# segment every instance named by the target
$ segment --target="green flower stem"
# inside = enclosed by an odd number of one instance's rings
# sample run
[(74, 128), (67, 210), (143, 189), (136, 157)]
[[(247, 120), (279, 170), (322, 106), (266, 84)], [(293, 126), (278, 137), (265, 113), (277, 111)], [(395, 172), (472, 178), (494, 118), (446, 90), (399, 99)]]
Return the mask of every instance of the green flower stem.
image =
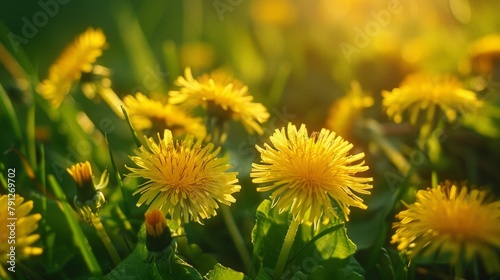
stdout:
[(431, 176), (431, 178), (432, 188), (436, 187), (439, 183), (439, 181), (438, 176), (436, 171), (432, 171)]
[[(223, 217), (232, 239), (241, 258), (244, 266), (247, 272), (250, 272), (251, 266), (251, 258), (249, 253), (247, 249), (243, 238), (235, 222), (233, 215), (232, 215), (230, 207), (226, 205), (221, 205), (220, 208)], [(212, 139), (212, 143), (217, 147), (221, 147), (221, 149), (224, 149), (223, 145), (225, 136), (224, 135), (228, 128), (228, 123), (220, 120), (216, 117), (208, 117), (206, 121), (207, 129), (210, 134)]]
[(121, 261), (121, 260), (114, 246), (111, 241), (102, 224), (100, 219), (97, 215), (93, 214), (92, 215), (92, 223), (94, 226), (100, 238), (104, 244), (115, 266), (117, 266)]
[(224, 220), (232, 238), (234, 243), (241, 258), (245, 267), (246, 271), (250, 271), (251, 265), (251, 260), (250, 255), (246, 247), (243, 237), (238, 229), (233, 216), (231, 212), (230, 207), (225, 205), (221, 205), (220, 207)]
[(287, 262), (289, 253), (293, 244), (298, 228), (300, 224), (298, 220), (293, 219), (291, 223), (288, 230), (282, 247), (278, 258), (273, 279), (277, 280), (281, 278), (284, 269)]

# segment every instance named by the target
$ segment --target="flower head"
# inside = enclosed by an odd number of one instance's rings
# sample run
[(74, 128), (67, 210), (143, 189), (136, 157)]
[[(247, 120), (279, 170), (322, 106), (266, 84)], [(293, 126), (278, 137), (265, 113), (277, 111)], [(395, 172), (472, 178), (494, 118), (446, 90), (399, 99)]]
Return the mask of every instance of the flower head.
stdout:
[(190, 43), (182, 44), (180, 51), (179, 57), (181, 62), (181, 65), (188, 66), (196, 70), (199, 69), (206, 69), (212, 66), (216, 60), (216, 55), (215, 50), (213, 46), (207, 43), (201, 42), (194, 42)]
[(82, 163), (78, 163), (68, 168), (67, 171), (72, 177), (77, 187), (77, 193), (74, 198), (74, 204), (81, 216), (90, 222), (91, 214), (96, 214), (105, 203), (105, 198), (103, 194), (100, 190), (106, 186), (109, 178), (106, 171), (102, 174), (100, 182), (98, 185), (94, 185), (92, 171), (90, 163), (87, 161)]
[(394, 224), (396, 231), (392, 238), (391, 243), (398, 243), (398, 249), (406, 252), (410, 259), (418, 255), (430, 256), (435, 253), (451, 255), (451, 262), (456, 265), (462, 265), (459, 260), (471, 261), (476, 256), (481, 257), (487, 270), (491, 272), (500, 269), (500, 259), (498, 253), (500, 246), (500, 201), (488, 202), (486, 191), (468, 190), (465, 186), (459, 187), (448, 182), (433, 189), (419, 190), (416, 195), (416, 202), (408, 206), (396, 216), (399, 221)]
[(163, 104), (162, 102), (150, 99), (141, 93), (136, 93), (135, 97), (130, 95), (125, 96), (124, 103), (131, 122), (134, 128), (138, 130), (142, 130), (153, 129), (157, 131), (162, 131), (166, 128), (171, 130), (175, 135), (191, 134), (198, 138), (204, 138), (206, 133), (205, 128), (202, 122), (201, 118), (196, 118), (192, 117), (176, 106), (171, 104)]
[(363, 109), (372, 106), (374, 101), (372, 97), (365, 94), (362, 90), (360, 85), (357, 81), (351, 82), (351, 90), (343, 97), (331, 105), (325, 127), (342, 135), (345, 139), (351, 139), (352, 127), (353, 122), (359, 117)]
[[(0, 225), (2, 229), (0, 232), (0, 259), (3, 265), (7, 263), (10, 259), (9, 255), (12, 242), (8, 242), (12, 235), (15, 237), (15, 259), (16, 261), (32, 255), (39, 255), (43, 252), (42, 248), (30, 246), (41, 237), (37, 234), (32, 233), (38, 229), (38, 223), (42, 216), (39, 214), (29, 214), (33, 207), (33, 201), (24, 201), (24, 198), (18, 195), (13, 196), (7, 195), (0, 195), (0, 204), (2, 207), (0, 210)], [(10, 212), (7, 205), (11, 206), (10, 200), (14, 203), (15, 212)], [(12, 229), (8, 226), (14, 223), (16, 227)], [(0, 265), (0, 276), (5, 277), (1, 275), (3, 271)], [(9, 219), (10, 218), (18, 218), (14, 221)], [(10, 232), (14, 229), (15, 233)]]
[(260, 0), (256, 1), (253, 1), (250, 10), (252, 19), (258, 23), (271, 26), (289, 26), (296, 22), (297, 16), (297, 9), (292, 2), (285, 0)]
[(327, 129), (322, 130), (309, 136), (304, 124), (298, 129), (293, 125), (289, 123), (287, 129), (276, 130), (270, 138), (272, 145), (264, 144), (264, 148), (256, 146), (261, 155), (262, 164), (253, 164), (251, 175), (254, 183), (266, 183), (270, 185), (256, 189), (262, 192), (272, 190), (273, 205), (279, 208), (280, 212), (288, 210), (292, 213), (293, 219), (298, 220), (302, 223), (318, 225), (322, 223), (326, 224), (332, 219), (339, 218), (331, 202), (332, 198), (338, 205), (347, 221), (350, 211), (348, 206), (354, 206), (363, 209), (367, 208), (362, 199), (353, 192), (369, 194), (372, 178), (360, 177), (354, 177), (356, 173), (368, 170), (368, 166), (364, 166), (364, 161), (358, 162), (364, 157), (363, 153), (348, 155), (353, 145)]
[(441, 109), (448, 121), (452, 122), (456, 120), (457, 116), (457, 112), (464, 113), (473, 112), (482, 106), (482, 102), (478, 100), (474, 92), (464, 89), (458, 79), (450, 76), (442, 77), (437, 77), (420, 74), (414, 74), (407, 77), (401, 84), (399, 88), (396, 88), (391, 91), (383, 91), (383, 104), (389, 117), (393, 118), (396, 123), (402, 122), (402, 116), (404, 111), (408, 111), (411, 124), (416, 124), (420, 110), (426, 110), (426, 122), (432, 122), (437, 108)]
[(201, 219), (205, 219), (216, 215), (217, 202), (229, 205), (236, 201), (232, 194), (239, 191), (241, 187), (237, 183), (236, 172), (226, 172), (230, 167), (227, 158), (217, 158), (220, 148), (214, 149), (214, 145), (210, 143), (202, 147), (201, 139), (195, 142), (193, 136), (189, 135), (182, 141), (175, 141), (170, 130), (165, 130), (162, 139), (158, 133), (159, 143), (152, 138), (145, 138), (146, 144), (135, 151), (136, 156), (130, 157), (139, 168), (126, 167), (133, 172), (128, 175), (147, 179), (134, 194), (142, 194), (137, 204), (139, 206), (145, 203), (150, 205), (149, 210), (158, 209), (169, 215), (173, 221), (179, 224), (182, 222), (186, 223), (191, 220), (201, 223)]
[(74, 82), (80, 78), (83, 72), (90, 72), (92, 69), (92, 65), (95, 61), (102, 53), (103, 49), (106, 45), (106, 39), (104, 33), (99, 29), (89, 28), (82, 34), (68, 47), (64, 51), (53, 65), (49, 69), (49, 73), (48, 78), (44, 80), (38, 85), (37, 90), (45, 99), (49, 100), (51, 104), (54, 108), (58, 108), (64, 99), (65, 96), (69, 93)]
[(180, 91), (171, 91), (169, 102), (173, 104), (182, 104), (189, 109), (200, 105), (207, 109), (209, 116), (214, 117), (222, 121), (226, 121), (230, 119), (240, 120), (249, 133), (256, 132), (259, 134), (264, 134), (260, 124), (266, 122), (269, 117), (267, 110), (262, 104), (253, 102), (253, 97), (248, 94), (248, 88), (239, 81), (224, 72), (216, 71), (209, 74), (205, 74), (197, 79), (193, 78), (190, 68), (185, 68), (185, 77), (178, 77), (175, 83), (180, 87)]
[(171, 243), (172, 239), (171, 233), (169, 227), (167, 226), (167, 222), (163, 212), (158, 209), (153, 209), (152, 211), (146, 212), (145, 216), (146, 238), (146, 245), (149, 251), (161, 251), (167, 247)]
[(492, 73), (495, 65), (500, 66), (500, 34), (493, 34), (481, 38), (474, 42), (469, 46), (469, 55), (473, 69), (481, 74), (488, 75)]

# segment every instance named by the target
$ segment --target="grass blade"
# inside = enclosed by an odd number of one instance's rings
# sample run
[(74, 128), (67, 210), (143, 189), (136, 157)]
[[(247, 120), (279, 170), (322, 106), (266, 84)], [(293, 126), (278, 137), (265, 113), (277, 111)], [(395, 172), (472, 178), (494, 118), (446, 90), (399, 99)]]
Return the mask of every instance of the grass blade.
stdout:
[(75, 245), (80, 251), (85, 262), (91, 274), (92, 275), (97, 277), (102, 275), (102, 271), (96, 258), (79, 224), (79, 222), (73, 214), (74, 212), (72, 208), (67, 201), (64, 193), (56, 179), (53, 175), (49, 175), (48, 179), (51, 186), (58, 200), (58, 203), (66, 218), (69, 226), (74, 238)]

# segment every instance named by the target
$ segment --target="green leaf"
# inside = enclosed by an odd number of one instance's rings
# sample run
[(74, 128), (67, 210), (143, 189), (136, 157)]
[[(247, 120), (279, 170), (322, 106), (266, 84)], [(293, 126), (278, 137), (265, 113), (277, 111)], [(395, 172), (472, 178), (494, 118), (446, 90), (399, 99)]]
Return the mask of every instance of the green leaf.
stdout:
[[(125, 190), (121, 176), (117, 168), (115, 160), (112, 152), (107, 133), (105, 133), (105, 140), (108, 147), (109, 152), (110, 160), (112, 164), (113, 172), (119, 188), (121, 190), (123, 202), (123, 206), (125, 206), (129, 204), (128, 202), (129, 200), (128, 196), (125, 192)], [(123, 208), (128, 215), (129, 213), (128, 209), (127, 207), (123, 207)]]
[(489, 103), (485, 103), (481, 109), (477, 112), (469, 114), (464, 115), (462, 119), (462, 124), (466, 127), (468, 127), (472, 129), (482, 136), (490, 138), (496, 139), (500, 138), (500, 130), (499, 126), (500, 122), (500, 108), (496, 107), (496, 106)]
[(347, 279), (351, 279), (352, 278), (353, 280), (358, 279), (364, 279), (363, 275), (365, 274), (365, 270), (364, 269), (361, 265), (354, 257), (354, 256), (349, 257), (349, 262), (345, 268), (344, 267), (344, 272), (347, 277)]
[(349, 280), (364, 280), (365, 278), (360, 274), (356, 272), (352, 272), (352, 273), (348, 275), (346, 279)]
[(130, 130), (136, 145), (139, 149), (142, 145), (141, 142), (137, 133), (134, 129), (131, 123), (130, 119), (126, 110), (125, 107), (122, 106), (121, 108), (123, 112), (124, 116)]
[(145, 256), (140, 252), (145, 249), (143, 244), (138, 244), (132, 253), (125, 259), (113, 270), (105, 276), (105, 279), (114, 280), (121, 280), (144, 279), (162, 279), (158, 277), (153, 277), (152, 269), (151, 271), (145, 261)]
[(272, 278), (272, 274), (271, 276), (272, 270), (270, 269), (268, 269), (264, 267), (261, 265), (257, 275), (255, 279), (256, 280), (271, 280)]
[(180, 280), (199, 280), (203, 279), (201, 275), (197, 270), (177, 256), (175, 256), (175, 261), (171, 264), (167, 264), (167, 260), (164, 258), (156, 262), (157, 267), (159, 274), (163, 280), (173, 279)]
[(2, 109), (1, 111), (6, 113), (8, 119), (17, 141), (21, 141), (22, 140), (21, 127), (19, 122), (13, 105), (10, 99), (2, 86), (0, 84), (0, 102)]
[[(316, 266), (311, 272), (310, 278), (301, 278), (299, 279), (303, 279), (320, 280), (327, 279), (327, 276), (325, 268), (322, 266)], [(333, 278), (336, 279), (338, 278)], [(328, 278), (330, 278), (329, 276)]]
[(220, 264), (216, 264), (214, 268), (205, 276), (206, 279), (213, 280), (247, 280), (251, 279), (247, 277), (243, 274), (244, 273), (238, 272), (230, 268), (225, 267)]
[[(327, 234), (323, 237), (319, 239), (315, 242), (317, 250), (321, 253), (321, 255), (325, 260), (333, 258), (341, 259), (345, 259), (355, 253), (356, 249), (356, 245), (348, 238), (346, 230), (345, 225), (342, 224), (337, 231), (335, 230)], [(338, 225), (336, 225), (331, 228), (337, 229)], [(329, 228), (323, 229), (328, 230)], [(322, 228), (320, 225), (320, 230)]]
[(60, 207), (66, 218), (73, 236), (73, 239), (76, 246), (80, 251), (85, 262), (91, 274), (95, 276), (99, 276), (102, 272), (99, 264), (96, 258), (91, 249), (87, 239), (83, 233), (78, 221), (74, 214), (73, 210), (67, 201), (64, 193), (56, 179), (53, 175), (49, 175), (48, 179), (50, 184), (51, 185), (55, 195), (59, 201)]
[(105, 279), (127, 280), (130, 279), (144, 279), (163, 280), (167, 279), (186, 280), (201, 280), (202, 278), (201, 274), (194, 268), (179, 257), (174, 255), (173, 261), (171, 257), (172, 250), (165, 250), (160, 253), (156, 253), (155, 259), (150, 262), (146, 261), (150, 254), (146, 247), (145, 241), (146, 239), (145, 227), (143, 226), (139, 233), (137, 246), (128, 257), (121, 262), (115, 269), (105, 276)]
[[(356, 246), (348, 237), (344, 223), (332, 223), (326, 225), (322, 225), (316, 230), (309, 226), (301, 225), (293, 245), (289, 260), (283, 274), (285, 278), (294, 276), (299, 272), (305, 275), (311, 275), (316, 268), (321, 266), (316, 273), (316, 275), (324, 275), (320, 271), (324, 270), (326, 275), (330, 275), (340, 270), (344, 276), (349, 275), (354, 269), (348, 266), (350, 264), (351, 256), (356, 252)], [(271, 208), (271, 201), (265, 200), (258, 206), (256, 223), (252, 232), (252, 242), (254, 245), (254, 259), (261, 261), (261, 268), (257, 277), (264, 280), (267, 275), (272, 275), (279, 254), (288, 228), (288, 214), (279, 214), (277, 210)], [(360, 267), (356, 267), (356, 272), (364, 272)], [(270, 273), (262, 271), (264, 268), (270, 270)], [(344, 268), (347, 268), (344, 273)]]
[(217, 259), (211, 255), (203, 252), (201, 248), (196, 244), (189, 244), (189, 248), (190, 256), (189, 262), (191, 263), (202, 273), (209, 271), (217, 264)]
[(254, 246), (253, 255), (254, 263), (256, 259), (261, 262), (264, 267), (274, 268), (276, 264), (288, 227), (287, 219), (289, 215), (283, 214), (279, 214), (271, 209), (271, 202), (266, 199), (259, 206), (256, 213), (256, 223), (252, 231), (252, 242)]
[(327, 275), (331, 275), (341, 270), (343, 275), (345, 275), (344, 268), (348, 267), (350, 258), (356, 252), (356, 245), (348, 238), (344, 224), (332, 224), (320, 225), (316, 231), (311, 227), (303, 226), (297, 237), (300, 236), (301, 240), (296, 240), (295, 245), (303, 244), (301, 250), (296, 250), (292, 257), (287, 264), (284, 275), (288, 273), (295, 273), (299, 270), (309, 276), (313, 272), (316, 267), (321, 266), (325, 269)]

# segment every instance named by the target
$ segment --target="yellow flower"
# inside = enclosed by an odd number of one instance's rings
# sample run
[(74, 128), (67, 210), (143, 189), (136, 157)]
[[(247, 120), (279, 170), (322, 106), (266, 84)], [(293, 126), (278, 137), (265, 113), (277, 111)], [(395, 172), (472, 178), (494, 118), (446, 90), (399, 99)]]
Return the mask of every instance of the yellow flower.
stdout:
[(71, 89), (74, 82), (80, 78), (83, 72), (90, 72), (92, 69), (92, 65), (95, 61), (102, 53), (103, 49), (106, 45), (106, 39), (104, 33), (99, 29), (89, 28), (82, 34), (68, 47), (64, 51), (53, 65), (49, 69), (49, 74), (47, 78), (37, 86), (37, 92), (41, 94), (45, 99), (49, 100), (51, 104), (54, 108), (58, 108)]
[(166, 248), (172, 241), (172, 236), (165, 217), (163, 212), (158, 209), (153, 209), (152, 211), (146, 212), (145, 217), (146, 239), (146, 244), (148, 251), (159, 252)]
[(297, 15), (296, 7), (290, 1), (286, 0), (259, 0), (257, 1), (253, 1), (250, 10), (252, 19), (258, 23), (274, 26), (288, 26), (292, 24), (296, 21)]
[(146, 219), (145, 225), (147, 234), (154, 237), (158, 237), (162, 235), (165, 229), (168, 229), (167, 223), (165, 218), (163, 212), (158, 209), (153, 209), (153, 210), (146, 213), (145, 216), (145, 221)]
[(360, 115), (363, 109), (372, 106), (374, 101), (372, 97), (364, 94), (359, 83), (355, 81), (351, 83), (351, 90), (347, 95), (341, 98), (331, 105), (329, 111), (329, 115), (326, 122), (326, 128), (336, 132), (347, 139), (352, 139), (352, 124)]
[(488, 202), (486, 191), (472, 190), (468, 191), (465, 186), (460, 188), (448, 182), (444, 185), (440, 185), (433, 189), (419, 190), (416, 195), (416, 202), (408, 206), (406, 210), (400, 212), (396, 217), (400, 220), (394, 224), (396, 231), (392, 238), (391, 243), (398, 243), (398, 249), (407, 253), (410, 259), (418, 255), (431, 256), (435, 253), (442, 254), (450, 254), (452, 264), (462, 265), (461, 260), (469, 262), (476, 256), (481, 258), (487, 270), (491, 272), (500, 270), (500, 259), (498, 253), (500, 246), (500, 201)]
[(149, 210), (156, 209), (162, 210), (164, 214), (169, 214), (172, 220), (177, 223), (193, 221), (201, 223), (201, 219), (206, 219), (217, 214), (218, 202), (228, 205), (235, 202), (235, 198), (231, 194), (240, 190), (236, 176), (238, 172), (227, 172), (230, 167), (227, 158), (217, 158), (220, 148), (214, 149), (214, 145), (210, 143), (202, 147), (201, 139), (195, 142), (193, 136), (189, 135), (181, 142), (174, 140), (171, 131), (165, 130), (162, 139), (158, 133), (159, 144), (152, 138), (145, 138), (146, 145), (135, 151), (136, 156), (130, 157), (139, 168), (126, 167), (132, 172), (129, 176), (147, 179), (134, 194), (141, 194), (137, 207), (145, 203), (150, 205)]
[(257, 190), (263, 192), (272, 190), (273, 205), (279, 208), (280, 212), (288, 210), (292, 213), (294, 219), (302, 223), (318, 225), (322, 223), (326, 224), (332, 219), (339, 218), (331, 202), (332, 198), (338, 205), (347, 221), (350, 211), (348, 206), (354, 206), (363, 209), (367, 208), (362, 199), (353, 193), (370, 194), (367, 190), (373, 188), (369, 183), (373, 178), (354, 177), (356, 173), (368, 170), (368, 166), (364, 166), (364, 161), (358, 162), (364, 157), (363, 153), (348, 155), (353, 145), (331, 131), (324, 129), (309, 136), (305, 125), (301, 125), (299, 130), (289, 122), (287, 129), (276, 130), (270, 138), (272, 145), (264, 144), (264, 148), (256, 146), (261, 155), (262, 164), (254, 164), (250, 175), (255, 183), (265, 183), (269, 186), (257, 188)]
[(82, 163), (78, 163), (68, 168), (67, 171), (72, 177), (77, 187), (77, 193), (74, 198), (74, 203), (76, 208), (80, 214), (85, 220), (90, 221), (92, 217), (92, 214), (96, 214), (98, 210), (100, 210), (106, 201), (104, 195), (100, 190), (104, 188), (108, 183), (109, 176), (108, 176), (106, 171), (101, 175), (100, 184), (94, 185), (92, 171), (90, 163), (87, 161)]
[(478, 72), (484, 75), (488, 75), (492, 73), (495, 63), (500, 66), (500, 34), (493, 34), (481, 38), (474, 42), (469, 46), (469, 56), (471, 60), (472, 68)]
[(430, 76), (422, 74), (414, 74), (407, 77), (401, 84), (399, 88), (396, 88), (391, 91), (383, 91), (383, 106), (385, 107), (387, 115), (392, 118), (397, 123), (401, 123), (403, 119), (402, 115), (404, 111), (408, 111), (411, 124), (416, 124), (420, 110), (427, 110), (426, 115), (426, 122), (433, 122), (437, 107), (444, 113), (448, 121), (452, 122), (456, 120), (457, 116), (457, 112), (464, 113), (473, 112), (482, 106), (482, 102), (478, 100), (475, 93), (462, 88), (462, 85), (458, 79), (450, 76), (440, 77)]
[(260, 124), (266, 122), (269, 117), (267, 110), (262, 104), (253, 102), (253, 97), (248, 94), (248, 88), (239, 81), (224, 72), (215, 71), (210, 74), (205, 74), (196, 80), (193, 77), (190, 68), (185, 68), (185, 77), (180, 76), (176, 81), (176, 85), (180, 87), (180, 91), (169, 91), (170, 97), (169, 102), (173, 104), (182, 104), (188, 108), (193, 108), (200, 105), (207, 109), (210, 116), (214, 116), (223, 121), (230, 119), (241, 120), (244, 126), (249, 133), (256, 132), (259, 134), (264, 134)]
[(163, 104), (162, 102), (150, 99), (141, 93), (136, 93), (135, 97), (130, 95), (124, 96), (124, 103), (131, 122), (134, 128), (138, 131), (152, 129), (157, 132), (162, 131), (166, 128), (172, 130), (176, 136), (184, 134), (191, 134), (198, 138), (204, 138), (206, 133), (203, 123), (201, 118), (194, 118), (190, 116), (184, 111), (174, 105), (168, 104)]
[[(24, 202), (24, 198), (18, 195), (13, 196), (9, 195), (0, 195), (0, 204), (2, 207), (0, 210), (0, 226), (2, 230), (0, 232), (0, 260), (3, 265), (7, 265), (11, 257), (7, 254), (11, 254), (11, 246), (15, 248), (15, 262), (32, 255), (39, 255), (43, 252), (42, 248), (36, 247), (31, 247), (31, 245), (39, 239), (40, 235), (32, 233), (38, 229), (38, 223), (42, 216), (39, 213), (28, 215), (33, 207), (33, 201)], [(3, 269), (0, 264), (0, 276), (5, 277)], [(9, 209), (8, 205), (12, 207), (14, 210)], [(16, 220), (10, 220), (10, 218), (16, 218)], [(11, 242), (14, 240), (15, 244)], [(16, 225), (11, 228), (12, 225)]]
[(200, 42), (193, 42), (182, 45), (180, 52), (180, 57), (181, 65), (185, 66), (189, 66), (196, 70), (199, 69), (206, 69), (210, 67), (214, 64), (216, 58), (216, 54), (214, 49), (212, 45), (206, 43)]

